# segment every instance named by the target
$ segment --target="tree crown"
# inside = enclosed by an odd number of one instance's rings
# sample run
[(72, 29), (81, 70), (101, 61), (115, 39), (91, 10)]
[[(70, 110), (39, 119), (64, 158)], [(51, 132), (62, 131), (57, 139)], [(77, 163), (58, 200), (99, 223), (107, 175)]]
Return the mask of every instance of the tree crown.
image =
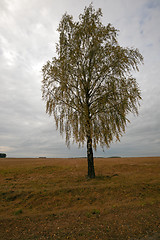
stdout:
[(117, 39), (118, 31), (110, 24), (104, 27), (100, 20), (102, 13), (101, 9), (95, 11), (92, 4), (84, 9), (84, 13), (79, 15), (79, 22), (74, 22), (72, 15), (64, 14), (58, 28), (59, 36), (59, 41), (56, 46), (57, 56), (43, 66), (42, 96), (46, 103), (46, 112), (54, 115), (57, 127), (60, 129), (60, 133), (66, 132), (66, 142), (69, 146), (71, 136), (79, 145), (84, 143), (89, 135), (93, 141), (93, 145), (95, 149), (99, 142), (102, 147), (107, 144), (108, 148), (114, 137), (118, 140), (124, 131), (128, 120), (126, 115), (130, 112), (138, 114), (139, 101), (141, 97), (140, 91), (136, 79), (131, 75), (133, 69), (139, 71), (138, 65), (143, 62), (143, 58), (138, 49), (121, 47), (118, 43)]

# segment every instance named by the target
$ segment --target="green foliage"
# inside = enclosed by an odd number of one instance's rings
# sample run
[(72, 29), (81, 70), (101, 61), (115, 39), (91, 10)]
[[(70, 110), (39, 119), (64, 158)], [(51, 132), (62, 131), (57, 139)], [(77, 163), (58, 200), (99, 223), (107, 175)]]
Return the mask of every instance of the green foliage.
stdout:
[(100, 20), (102, 13), (101, 9), (94, 11), (92, 4), (85, 8), (84, 13), (80, 14), (78, 22), (73, 21), (73, 17), (65, 13), (58, 27), (59, 37), (59, 41), (56, 48), (57, 52), (57, 56), (43, 66), (42, 96), (46, 103), (46, 112), (51, 115), (53, 114), (58, 128), (60, 129), (60, 133), (66, 132), (66, 142), (68, 146), (71, 138), (81, 146), (87, 140), (89, 136), (93, 143), (94, 149), (99, 142), (102, 147), (106, 145), (109, 147), (114, 138), (118, 141), (125, 130), (126, 125), (128, 121), (127, 114), (131, 112), (138, 115), (138, 108), (141, 97), (140, 91), (136, 80), (132, 75), (132, 70), (139, 70), (138, 65), (143, 62), (143, 58), (138, 49), (121, 47), (117, 42), (118, 31), (110, 24), (104, 27)]
[(6, 158), (6, 154), (4, 153), (0, 153), (0, 158)]

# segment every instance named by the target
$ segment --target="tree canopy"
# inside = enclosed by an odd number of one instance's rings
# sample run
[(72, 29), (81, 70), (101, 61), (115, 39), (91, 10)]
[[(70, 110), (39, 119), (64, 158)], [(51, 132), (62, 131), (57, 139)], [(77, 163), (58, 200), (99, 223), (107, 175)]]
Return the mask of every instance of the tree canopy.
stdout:
[(95, 150), (98, 144), (102, 147), (106, 146), (109, 147), (113, 140), (120, 140), (120, 136), (124, 133), (128, 120), (127, 116), (130, 112), (138, 114), (138, 108), (141, 97), (141, 93), (135, 78), (131, 75), (133, 70), (139, 71), (139, 64), (143, 62), (143, 58), (138, 49), (121, 47), (117, 41), (118, 31), (110, 24), (104, 26), (101, 21), (102, 13), (101, 9), (95, 10), (91, 4), (84, 9), (84, 13), (79, 15), (79, 21), (74, 21), (72, 16), (65, 13), (60, 22), (58, 30), (59, 34), (59, 41), (56, 46), (57, 56), (43, 66), (42, 96), (46, 103), (46, 112), (51, 115), (53, 114), (56, 122), (57, 128), (59, 128), (61, 134), (65, 132), (67, 146), (72, 139), (81, 146), (87, 141)]

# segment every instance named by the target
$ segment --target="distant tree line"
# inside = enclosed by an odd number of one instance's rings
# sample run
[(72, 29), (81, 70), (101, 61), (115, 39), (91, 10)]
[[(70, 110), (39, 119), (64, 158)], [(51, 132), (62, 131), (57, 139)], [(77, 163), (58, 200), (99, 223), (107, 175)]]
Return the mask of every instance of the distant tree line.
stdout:
[(4, 153), (0, 153), (0, 158), (6, 158), (6, 154)]

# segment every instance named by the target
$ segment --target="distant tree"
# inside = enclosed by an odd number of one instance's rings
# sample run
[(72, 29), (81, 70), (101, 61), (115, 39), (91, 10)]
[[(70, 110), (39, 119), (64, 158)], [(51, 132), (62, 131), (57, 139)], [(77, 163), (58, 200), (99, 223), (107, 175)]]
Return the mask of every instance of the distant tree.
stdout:
[(4, 153), (0, 153), (0, 158), (6, 158), (6, 154)]
[(42, 97), (46, 104), (46, 112), (50, 115), (54, 115), (57, 128), (59, 128), (61, 135), (64, 131), (66, 135), (66, 142), (69, 147), (70, 139), (82, 146), (87, 141), (88, 173), (88, 178), (95, 178), (93, 154), (93, 146), (95, 150), (99, 143), (102, 148), (106, 145), (108, 148), (113, 140), (120, 140), (120, 137), (125, 130), (126, 125), (128, 121), (127, 114), (131, 112), (138, 114), (139, 101), (141, 97), (140, 91), (135, 78), (131, 74), (132, 70), (139, 70), (138, 65), (143, 62), (143, 58), (138, 49), (121, 47), (118, 43), (117, 39), (118, 31), (110, 24), (104, 27), (100, 20), (102, 13), (101, 9), (95, 10), (91, 4), (84, 9), (84, 14), (80, 14), (78, 22), (73, 21), (73, 17), (65, 13), (58, 27), (59, 37), (59, 41), (56, 47), (57, 56), (43, 66), (42, 71), (43, 75), (42, 88)]

